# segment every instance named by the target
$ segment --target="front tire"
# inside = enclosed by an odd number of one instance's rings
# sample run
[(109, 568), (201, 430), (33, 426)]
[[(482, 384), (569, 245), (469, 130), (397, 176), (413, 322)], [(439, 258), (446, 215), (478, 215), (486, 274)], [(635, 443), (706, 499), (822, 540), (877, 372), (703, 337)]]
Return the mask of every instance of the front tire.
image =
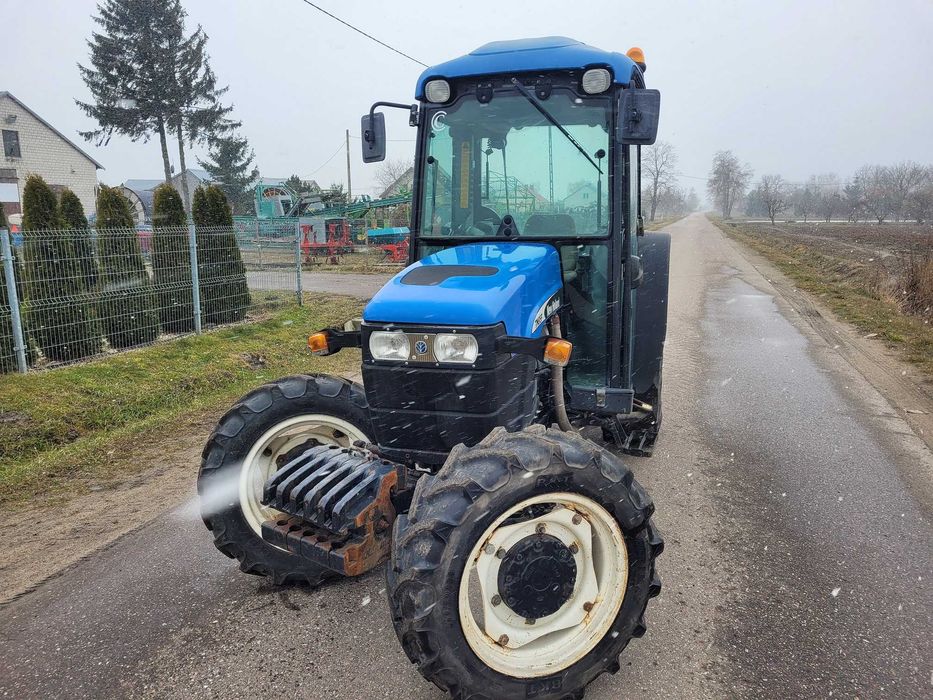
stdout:
[(395, 630), (408, 657), (425, 677), (456, 699), (581, 698), (586, 686), (604, 671), (617, 672), (619, 655), (631, 639), (645, 633), (643, 615), (649, 599), (661, 591), (654, 564), (664, 545), (651, 520), (654, 505), (619, 459), (582, 437), (537, 425), (515, 434), (498, 428), (474, 448), (456, 447), (438, 474), (419, 478), (409, 514), (396, 519), (392, 560), (387, 570), (388, 592)]
[(346, 447), (359, 440), (367, 442), (372, 432), (366, 400), (362, 387), (345, 379), (323, 375), (297, 375), (283, 378), (255, 389), (237, 402), (220, 420), (203, 450), (198, 482), (202, 518), (213, 535), (215, 546), (227, 556), (238, 560), (242, 572), (271, 577), (275, 584), (302, 583), (314, 586), (337, 574), (266, 542), (261, 535), (260, 524), (278, 512), (261, 504), (262, 484), (287, 460), (311, 444), (338, 444)]

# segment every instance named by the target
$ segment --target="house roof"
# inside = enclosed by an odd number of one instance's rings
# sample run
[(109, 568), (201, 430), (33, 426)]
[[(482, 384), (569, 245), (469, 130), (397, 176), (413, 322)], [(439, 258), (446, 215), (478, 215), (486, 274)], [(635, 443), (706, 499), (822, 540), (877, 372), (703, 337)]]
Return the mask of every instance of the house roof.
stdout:
[(165, 181), (161, 179), (131, 179), (124, 182), (123, 186), (131, 190), (138, 192), (153, 190)]
[(0, 99), (7, 97), (17, 104), (26, 111), (43, 124), (96, 166), (97, 169), (106, 169), (101, 164), (89, 155), (63, 134), (24, 103), (9, 92), (7, 91), (0, 91)]

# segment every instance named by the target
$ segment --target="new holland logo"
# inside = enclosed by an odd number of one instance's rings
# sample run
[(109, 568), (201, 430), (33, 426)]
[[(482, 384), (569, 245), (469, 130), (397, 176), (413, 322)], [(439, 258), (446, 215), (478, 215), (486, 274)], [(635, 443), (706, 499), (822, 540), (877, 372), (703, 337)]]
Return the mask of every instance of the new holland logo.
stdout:
[(560, 307), (560, 291), (558, 291), (541, 306), (535, 316), (533, 326), (533, 330), (537, 330), (543, 323), (557, 312)]
[(415, 343), (415, 350), (417, 354), (422, 355), (427, 353), (428, 347), (427, 342), (420, 340)]

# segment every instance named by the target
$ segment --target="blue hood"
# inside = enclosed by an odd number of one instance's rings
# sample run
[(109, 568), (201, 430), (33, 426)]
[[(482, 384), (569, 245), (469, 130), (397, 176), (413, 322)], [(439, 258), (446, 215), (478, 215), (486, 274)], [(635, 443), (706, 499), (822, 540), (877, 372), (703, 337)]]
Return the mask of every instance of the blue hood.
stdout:
[(509, 335), (536, 337), (542, 333), (545, 309), (562, 288), (559, 255), (552, 245), (537, 243), (487, 243), (466, 244), (446, 249), (428, 256), (404, 269), (389, 281), (371, 300), (364, 309), (363, 317), (365, 322), (463, 326), (504, 324)]

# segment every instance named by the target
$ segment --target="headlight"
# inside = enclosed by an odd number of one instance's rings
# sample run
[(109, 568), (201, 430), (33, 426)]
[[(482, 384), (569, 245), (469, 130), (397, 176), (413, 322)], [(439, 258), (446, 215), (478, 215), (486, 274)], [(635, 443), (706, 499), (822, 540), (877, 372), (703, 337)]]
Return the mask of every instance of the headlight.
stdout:
[(476, 361), (478, 354), (478, 344), (474, 336), (467, 334), (439, 334), (435, 337), (434, 348), (435, 359), (439, 362), (472, 363)]
[(369, 342), (369, 346), (370, 352), (374, 359), (383, 360), (408, 360), (410, 353), (410, 347), (408, 337), (404, 332), (375, 331), (370, 335)]
[(425, 88), (425, 96), (428, 102), (435, 103), (445, 103), (450, 99), (451, 93), (450, 84), (445, 80), (431, 80), (426, 83)]
[(598, 94), (603, 92), (609, 88), (611, 83), (611, 76), (608, 70), (601, 68), (587, 70), (582, 77), (582, 88), (585, 93), (590, 94)]

